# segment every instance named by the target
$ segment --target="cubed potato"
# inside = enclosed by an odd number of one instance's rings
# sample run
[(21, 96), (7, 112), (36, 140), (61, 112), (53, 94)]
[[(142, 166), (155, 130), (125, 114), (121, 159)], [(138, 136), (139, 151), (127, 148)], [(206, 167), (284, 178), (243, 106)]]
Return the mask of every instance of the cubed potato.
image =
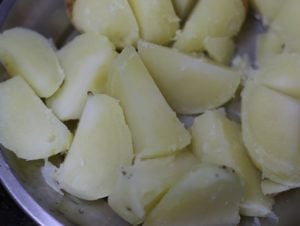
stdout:
[(277, 183), (272, 181), (268, 179), (264, 179), (261, 183), (262, 190), (265, 195), (271, 195), (273, 196), (285, 191), (287, 191), (293, 188), (293, 187)]
[(104, 36), (92, 32), (83, 34), (77, 37), (65, 46), (58, 52), (58, 56), (66, 75), (66, 78), (61, 88), (51, 97), (47, 100), (47, 104), (61, 120), (79, 119), (81, 115), (87, 99), (88, 92), (100, 93), (105, 91), (108, 69), (117, 54), (112, 43)]
[(58, 181), (61, 188), (66, 191), (80, 198), (88, 200), (95, 200), (109, 195), (112, 191), (116, 182), (119, 167), (131, 165), (133, 157), (133, 149), (130, 131), (126, 124), (123, 112), (117, 100), (105, 95), (98, 94), (94, 96), (89, 96), (81, 118), (72, 144), (65, 160), (58, 170)]
[(195, 5), (197, 1), (198, 0), (172, 0), (173, 5), (177, 14), (181, 19), (181, 20), (185, 20), (189, 15)]
[(195, 225), (199, 226), (216, 225), (236, 225), (240, 222), (239, 209), (239, 205), (243, 195), (243, 188), (237, 175), (232, 172), (231, 169), (219, 167), (212, 165), (201, 164), (197, 166), (192, 170), (168, 191), (158, 204), (148, 216), (145, 221), (144, 226), (156, 226), (160, 225), (169, 226)]
[(69, 147), (72, 139), (72, 135), (64, 124), (59, 121), (34, 92), (24, 80), (22, 77), (16, 76), (0, 84), (0, 142), (3, 146), (12, 151), (20, 158), (28, 160), (44, 159), (61, 152), (66, 151)]
[(227, 119), (223, 110), (214, 110), (212, 111), (208, 111), (195, 119), (192, 129), (192, 150), (201, 162), (227, 166), (233, 168), (240, 177), (244, 184), (245, 190), (244, 199), (240, 206), (241, 210), (240, 211), (242, 215), (249, 216), (257, 216), (262, 217), (270, 214), (273, 202), (271, 198), (266, 197), (262, 192), (261, 185), (261, 175), (260, 173), (253, 164), (243, 144), (240, 126), (236, 123)]
[(186, 114), (193, 114), (200, 113), (208, 109), (217, 107), (225, 103), (233, 97), (240, 83), (240, 75), (238, 72), (226, 67), (219, 66), (208, 62), (204, 60), (192, 57), (179, 52), (173, 49), (145, 42), (138, 42), (138, 51), (143, 61), (163, 94), (170, 105), (177, 113)]
[(5, 67), (9, 74), (13, 76), (18, 75), (23, 77), (26, 81), (40, 97), (49, 97), (57, 90), (62, 83), (65, 77), (53, 48), (48, 40), (39, 34), (37, 32), (22, 28), (12, 28), (14, 29), (7, 30), (0, 35), (0, 61)]
[(242, 93), (242, 132), (244, 142), (253, 161), (262, 172), (264, 177), (268, 178), (275, 182), (290, 186), (300, 186), (300, 101), (288, 96), (253, 82), (248, 82)]
[(190, 144), (190, 136), (188, 132), (177, 118), (176, 115), (169, 106), (151, 77), (139, 56), (133, 47), (126, 47), (113, 63), (108, 77), (107, 90), (108, 94), (120, 100), (120, 103), (124, 110), (127, 122), (132, 132), (135, 151), (141, 158), (152, 158), (172, 154)]
[(118, 48), (122, 48), (128, 45), (134, 45), (139, 38), (139, 31), (138, 24), (127, 0), (76, 0), (73, 6), (72, 15), (72, 19), (73, 23), (77, 29), (83, 32), (98, 32), (108, 37)]
[(136, 162), (133, 166), (123, 168), (119, 173), (119, 177), (116, 185), (112, 193), (108, 199), (108, 203), (114, 211), (128, 222), (134, 225), (140, 224), (144, 221), (145, 217), (153, 208), (167, 190), (171, 187), (199, 161), (187, 149), (175, 155), (170, 157), (165, 157), (141, 161)]
[(129, 2), (137, 19), (140, 28), (141, 36), (144, 40), (160, 44), (166, 44), (170, 42), (174, 39), (177, 29), (179, 29), (179, 19), (176, 14), (172, 4), (171, 0), (129, 0)]

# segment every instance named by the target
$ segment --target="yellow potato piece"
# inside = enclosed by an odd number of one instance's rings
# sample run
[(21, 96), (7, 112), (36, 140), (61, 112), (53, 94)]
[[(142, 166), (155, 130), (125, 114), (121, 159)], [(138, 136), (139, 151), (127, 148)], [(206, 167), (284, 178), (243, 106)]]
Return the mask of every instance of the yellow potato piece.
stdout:
[(53, 114), (50, 109), (47, 108), (39, 98), (21, 77), (17, 76), (0, 84), (0, 143), (8, 149), (12, 151), (20, 158), (28, 160), (45, 159), (51, 156), (64, 151), (68, 149), (72, 139), (72, 135), (64, 124), (59, 121)]
[(194, 114), (203, 112), (203, 111), (217, 107), (225, 103), (233, 97), (240, 82), (240, 75), (238, 72), (226, 67), (219, 66), (208, 62), (204, 60), (195, 58), (181, 53), (173, 49), (145, 42), (138, 42), (138, 51), (143, 61), (163, 94), (170, 105), (177, 113), (188, 114)]
[(172, 2), (174, 6), (176, 12), (179, 17), (183, 20), (185, 20), (189, 15), (195, 5), (197, 1), (198, 0), (172, 0)]
[(190, 136), (188, 132), (179, 121), (176, 116), (163, 97), (147, 70), (140, 58), (133, 47), (126, 47), (116, 59), (111, 68), (108, 79), (107, 92), (112, 96), (120, 100), (120, 103), (124, 110), (127, 121), (132, 133), (135, 152), (142, 158), (152, 158), (172, 154), (190, 144)]
[(98, 94), (94, 96), (89, 96), (88, 100), (81, 118), (72, 144), (65, 160), (58, 170), (58, 180), (61, 188), (66, 191), (80, 198), (88, 200), (94, 200), (108, 196), (111, 193), (116, 182), (119, 168), (123, 166), (131, 165), (133, 157), (133, 150), (131, 136), (129, 129), (125, 122), (123, 112), (117, 100), (105, 95)]
[(9, 74), (13, 76), (16, 75), (22, 76), (26, 81), (40, 97), (49, 97), (57, 90), (62, 83), (65, 76), (60, 66), (53, 48), (48, 40), (39, 34), (37, 32), (22, 28), (12, 28), (14, 29), (7, 30), (0, 35), (0, 61), (5, 67)]
[(267, 179), (264, 179), (261, 183), (262, 190), (265, 195), (276, 195), (282, 192), (287, 191), (293, 188), (293, 187), (277, 183)]
[(248, 82), (242, 94), (242, 132), (244, 142), (253, 161), (262, 172), (264, 177), (268, 178), (275, 182), (290, 186), (300, 186), (300, 180), (300, 101), (288, 96), (253, 82)]
[(89, 91), (95, 93), (104, 92), (106, 85), (108, 69), (117, 54), (114, 49), (115, 49), (112, 43), (104, 36), (92, 32), (83, 34), (77, 37), (65, 46), (58, 52), (58, 56), (66, 75), (65, 81), (61, 88), (51, 97), (47, 100), (47, 104), (61, 120), (79, 119), (85, 105)]

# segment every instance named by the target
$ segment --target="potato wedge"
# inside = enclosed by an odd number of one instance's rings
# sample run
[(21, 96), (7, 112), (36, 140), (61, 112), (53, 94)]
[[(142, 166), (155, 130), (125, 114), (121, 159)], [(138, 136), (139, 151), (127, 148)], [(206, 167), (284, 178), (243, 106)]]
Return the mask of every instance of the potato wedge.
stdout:
[(28, 160), (44, 159), (61, 152), (66, 151), (69, 147), (72, 139), (72, 135), (64, 124), (59, 121), (53, 114), (50, 109), (47, 108), (40, 99), (23, 79), (22, 77), (16, 76), (0, 84), (0, 143), (8, 149), (12, 151), (20, 158)]
[(21, 75), (40, 97), (49, 97), (57, 90), (62, 83), (65, 77), (53, 48), (48, 40), (39, 34), (37, 32), (22, 28), (12, 28), (14, 29), (7, 30), (0, 35), (0, 60), (10, 75)]
[(264, 179), (261, 183), (262, 190), (265, 195), (271, 195), (273, 196), (285, 191), (287, 191), (293, 188), (293, 187), (277, 183), (267, 179)]
[(117, 54), (114, 49), (115, 49), (112, 43), (104, 36), (92, 32), (80, 35), (65, 46), (58, 52), (58, 56), (66, 75), (65, 81), (62, 87), (51, 97), (47, 100), (47, 104), (61, 120), (79, 119), (86, 103), (88, 92), (98, 93), (105, 91), (108, 69)]
[(130, 131), (126, 124), (122, 109), (119, 105), (117, 100), (105, 95), (98, 94), (94, 96), (89, 96), (81, 118), (72, 144), (65, 160), (58, 170), (58, 181), (62, 189), (80, 198), (87, 200), (95, 200), (107, 196), (111, 193), (116, 182), (119, 167), (131, 165), (133, 157), (133, 149)]
[(233, 97), (240, 82), (240, 74), (237, 72), (231, 69), (213, 64), (206, 61), (188, 56), (173, 49), (141, 41), (138, 44), (138, 52), (149, 71), (163, 94), (170, 105), (177, 113), (186, 114), (193, 114), (200, 113), (208, 109), (215, 108), (225, 103)]
[(172, 0), (173, 5), (177, 14), (180, 18), (181, 20), (185, 20), (189, 15), (195, 5), (197, 1), (198, 0)]
[(108, 94), (120, 100), (120, 103), (124, 110), (127, 122), (132, 133), (135, 152), (142, 158), (152, 158), (172, 154), (190, 144), (190, 136), (167, 103), (154, 82), (136, 51), (133, 47), (126, 47), (113, 63), (108, 77), (107, 90)]
[(237, 175), (232, 172), (229, 168), (224, 168), (211, 165), (206, 165), (202, 164), (197, 166), (191, 171), (180, 181), (169, 190), (145, 220), (144, 226), (156, 226), (160, 225), (169, 226), (195, 225), (199, 226), (216, 225), (220, 225), (224, 226), (235, 225), (239, 223), (240, 217), (238, 213), (239, 209), (239, 205), (243, 195), (243, 188)]

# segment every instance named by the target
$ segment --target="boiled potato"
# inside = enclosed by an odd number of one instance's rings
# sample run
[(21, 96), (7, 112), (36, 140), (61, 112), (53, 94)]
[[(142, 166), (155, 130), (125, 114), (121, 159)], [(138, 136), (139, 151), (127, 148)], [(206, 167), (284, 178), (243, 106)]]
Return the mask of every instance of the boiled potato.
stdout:
[(163, 97), (147, 70), (139, 56), (133, 47), (126, 47), (116, 59), (111, 68), (108, 79), (107, 88), (107, 92), (112, 96), (120, 100), (120, 103), (124, 110), (127, 122), (132, 132), (135, 151), (141, 158), (152, 158), (172, 154), (190, 144), (190, 136), (188, 132), (179, 121), (176, 116)]
[(53, 114), (43, 103), (29, 86), (23, 79), (22, 77), (16, 76), (0, 84), (0, 143), (8, 149), (12, 151), (20, 158), (28, 160), (45, 159), (51, 156), (64, 151), (68, 149), (72, 140), (72, 136), (67, 127), (56, 118)]
[(195, 5), (197, 1), (198, 0), (172, 0), (172, 2), (174, 6), (176, 12), (181, 19), (184, 20), (186, 19), (192, 10)]
[(196, 226), (212, 226), (223, 225), (221, 226), (238, 225), (240, 218), (238, 212), (243, 193), (243, 188), (237, 175), (227, 168), (218, 167), (213, 165), (206, 165), (202, 164), (197, 166), (192, 170), (168, 191), (158, 204), (145, 220), (144, 226), (156, 226), (160, 225), (169, 226), (181, 226), (185, 225)]
[(66, 75), (65, 81), (61, 88), (55, 93), (55, 95), (47, 99), (47, 104), (61, 120), (79, 119), (87, 99), (88, 92), (98, 93), (105, 91), (108, 69), (113, 60), (117, 54), (112, 43), (104, 36), (92, 32), (83, 34), (77, 37), (65, 46), (58, 52), (58, 56)]
[(36, 32), (22, 28), (12, 28), (14, 29), (7, 30), (0, 35), (0, 61), (5, 67), (9, 74), (22, 76), (40, 97), (49, 97), (57, 90), (62, 83), (65, 76), (60, 66), (53, 48), (48, 40)]
[(173, 40), (175, 36), (176, 32), (179, 27), (179, 19), (176, 15), (171, 0), (128, 0), (131, 6), (139, 24), (142, 39), (159, 44), (166, 44)]
[(182, 51), (189, 52), (202, 51), (204, 48), (203, 44), (205, 37), (231, 37), (237, 35), (242, 25), (246, 15), (246, 10), (244, 5), (241, 0), (202, 0), (197, 3), (191, 15), (185, 25), (181, 34), (179, 34), (178, 38), (174, 46)]
[(242, 132), (244, 142), (253, 161), (262, 172), (264, 177), (268, 178), (275, 182), (285, 185), (292, 186), (300, 186), (300, 180), (300, 101), (281, 93), (268, 88), (254, 82), (248, 82), (242, 94)]
[(85, 32), (91, 32), (89, 31), (98, 32), (106, 36), (119, 48), (122, 48), (128, 45), (133, 45), (139, 38), (139, 30), (138, 25), (133, 13), (127, 0), (76, 0), (73, 6), (72, 13), (72, 19), (73, 23), (78, 30)]
[(226, 118), (224, 111), (220, 110), (206, 111), (204, 114), (196, 118), (192, 127), (192, 149), (195, 154), (202, 162), (228, 166), (234, 169), (241, 178), (245, 186), (245, 197), (241, 205), (241, 214), (248, 216), (265, 216), (271, 213), (271, 208), (273, 203), (271, 199), (263, 195), (261, 187), (261, 175), (252, 162), (243, 144), (240, 128), (238, 124)]
[(233, 97), (240, 82), (240, 74), (231, 69), (212, 64), (212, 63), (183, 54), (173, 49), (145, 42), (138, 42), (138, 51), (143, 61), (168, 102), (177, 113), (190, 114), (200, 113), (204, 111), (221, 105), (225, 103)]
[(134, 225), (142, 223), (145, 217), (153, 208), (157, 203), (165, 192), (193, 167), (198, 161), (189, 151), (185, 150), (175, 156), (139, 161), (132, 166), (124, 168), (121, 171), (115, 187), (108, 199), (108, 203), (114, 211), (128, 222)]
[(282, 192), (292, 189), (293, 187), (277, 183), (267, 179), (264, 179), (261, 183), (262, 190), (265, 195), (276, 195)]
[(117, 179), (117, 173), (120, 167), (130, 165), (133, 158), (133, 150), (131, 136), (129, 129), (125, 122), (123, 112), (116, 99), (104, 95), (98, 94), (94, 96), (89, 96), (81, 118), (72, 144), (65, 160), (58, 170), (58, 180), (61, 188), (66, 191), (80, 198), (88, 200), (95, 200), (109, 195), (112, 191)]

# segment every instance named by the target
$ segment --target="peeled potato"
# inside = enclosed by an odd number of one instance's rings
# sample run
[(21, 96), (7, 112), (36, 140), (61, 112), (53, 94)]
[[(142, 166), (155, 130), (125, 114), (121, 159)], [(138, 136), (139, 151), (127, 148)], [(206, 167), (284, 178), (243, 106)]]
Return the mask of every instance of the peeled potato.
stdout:
[(300, 101), (288, 96), (253, 82), (248, 82), (242, 94), (242, 130), (244, 142), (253, 161), (262, 172), (264, 177), (268, 178), (275, 182), (290, 186), (300, 186), (300, 180)]
[(188, 16), (189, 14), (192, 10), (197, 1), (198, 0), (172, 0), (172, 2), (174, 6), (176, 12), (179, 17), (183, 20), (185, 20)]
[(265, 195), (276, 195), (282, 192), (292, 189), (294, 187), (284, 185), (282, 184), (277, 183), (267, 179), (264, 179), (261, 184), (262, 190)]
[(64, 124), (59, 121), (53, 114), (43, 103), (39, 98), (21, 77), (17, 76), (0, 84), (0, 143), (8, 149), (12, 151), (20, 158), (28, 160), (45, 159), (51, 156), (64, 151), (68, 149), (72, 139), (72, 135)]
[(237, 175), (233, 173), (230, 169), (226, 169), (212, 165), (206, 165), (202, 164), (197, 166), (192, 170), (168, 191), (158, 204), (145, 220), (144, 226), (156, 226), (160, 225), (169, 226), (195, 225), (199, 226), (216, 225), (214, 226), (220, 225), (224, 226), (235, 225), (239, 223), (240, 218), (238, 213), (239, 209), (239, 205), (243, 195), (243, 188)]
[(193, 114), (200, 113), (208, 109), (217, 107), (225, 103), (233, 97), (240, 82), (240, 77), (239, 73), (231, 69), (212, 64), (212, 63), (183, 54), (173, 49), (145, 42), (138, 42), (138, 51), (143, 61), (163, 94), (170, 105), (177, 113), (188, 114)]
[(65, 46), (58, 52), (58, 56), (66, 75), (65, 81), (61, 88), (51, 97), (47, 100), (47, 104), (61, 120), (79, 119), (87, 99), (88, 92), (90, 91), (94, 93), (104, 92), (106, 85), (108, 69), (117, 54), (112, 43), (104, 36), (92, 32), (83, 34), (77, 37)]
[(120, 103), (124, 110), (127, 122), (132, 132), (135, 151), (141, 158), (152, 158), (172, 154), (190, 144), (190, 136), (188, 132), (177, 118), (176, 115), (169, 106), (163, 97), (140, 58), (133, 47), (126, 47), (116, 59), (111, 68), (108, 79), (107, 92), (112, 96), (120, 100)]
[(105, 95), (98, 94), (89, 97), (80, 120), (74, 139), (67, 156), (65, 160), (59, 169), (58, 174), (58, 180), (61, 188), (66, 191), (80, 198), (88, 200), (95, 200), (109, 195), (112, 191), (117, 179), (118, 171), (120, 167), (130, 165), (133, 158), (133, 150), (130, 131), (126, 124), (122, 109), (119, 105), (117, 100)]
[(57, 90), (62, 83), (65, 77), (63, 71), (60, 66), (53, 48), (48, 40), (36, 32), (22, 28), (14, 28), (3, 32), (0, 36), (0, 61), (5, 67), (9, 74), (22, 76), (40, 97), (49, 97)]

